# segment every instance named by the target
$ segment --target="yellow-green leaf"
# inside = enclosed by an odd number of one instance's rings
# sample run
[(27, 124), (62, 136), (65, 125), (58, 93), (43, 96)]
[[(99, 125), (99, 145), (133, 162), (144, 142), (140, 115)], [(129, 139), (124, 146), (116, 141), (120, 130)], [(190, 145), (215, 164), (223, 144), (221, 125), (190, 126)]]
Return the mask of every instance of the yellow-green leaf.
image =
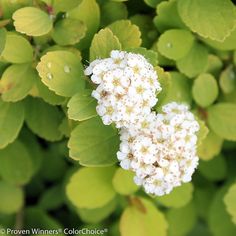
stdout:
[(13, 15), (14, 25), (17, 31), (21, 33), (26, 34), (30, 36), (39, 36), (47, 34), (52, 28), (52, 20), (48, 14), (41, 10), (37, 8), (33, 7), (23, 7), (25, 8), (21, 8), (14, 13)]
[(76, 207), (81, 208), (86, 208), (91, 209), (101, 207), (105, 205), (114, 198), (116, 194), (114, 189), (112, 185), (112, 178), (115, 171), (115, 167), (107, 167), (93, 168), (82, 168), (72, 175), (66, 188), (66, 193), (68, 198)]

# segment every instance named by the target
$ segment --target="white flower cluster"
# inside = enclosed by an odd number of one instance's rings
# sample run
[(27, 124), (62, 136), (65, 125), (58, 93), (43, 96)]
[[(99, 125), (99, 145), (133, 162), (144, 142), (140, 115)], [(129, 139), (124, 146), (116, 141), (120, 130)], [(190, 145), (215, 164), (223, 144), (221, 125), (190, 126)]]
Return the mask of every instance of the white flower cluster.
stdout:
[(161, 113), (157, 114), (150, 109), (157, 103), (156, 94), (162, 90), (157, 79), (157, 75), (153, 67), (142, 55), (115, 50), (110, 53), (110, 58), (94, 60), (85, 70), (85, 75), (91, 75), (91, 80), (99, 86), (92, 92), (92, 96), (98, 101), (97, 112), (101, 117), (105, 126), (115, 122), (117, 128), (120, 128), (120, 140), (121, 138), (120, 150), (117, 154), (121, 167), (125, 169), (134, 171), (136, 173), (134, 180), (137, 185), (142, 185), (147, 193), (161, 196), (168, 193), (175, 187), (181, 185), (182, 182), (189, 182), (195, 169), (198, 164), (198, 158), (196, 154), (196, 148), (197, 138), (196, 134), (199, 129), (199, 125), (186, 105), (181, 105), (174, 102), (163, 106)]
[(196, 154), (196, 148), (197, 138), (196, 133), (199, 129), (199, 125), (192, 113), (188, 111), (188, 107), (185, 105), (180, 105), (174, 102), (163, 106), (161, 114), (153, 114), (142, 121), (140, 126), (146, 129), (140, 129), (134, 126), (129, 128), (122, 128), (120, 131), (121, 139), (120, 150), (117, 154), (121, 167), (125, 169), (134, 171), (136, 175), (134, 180), (137, 185), (142, 185), (147, 193), (153, 194), (159, 196), (170, 193), (173, 188), (181, 185), (182, 182), (189, 182), (194, 171), (198, 164), (199, 159)]
[(92, 92), (92, 96), (98, 101), (97, 112), (101, 117), (105, 125), (108, 125), (114, 122), (117, 128), (127, 127), (131, 124), (135, 124), (140, 118), (151, 113), (151, 109), (157, 102), (156, 94), (162, 90), (157, 79), (157, 75), (152, 65), (140, 54), (129, 53), (124, 51), (113, 50), (110, 54), (110, 58), (102, 59), (98, 59), (92, 62), (85, 70), (85, 75), (91, 75), (91, 79), (93, 83), (98, 84), (98, 87)]

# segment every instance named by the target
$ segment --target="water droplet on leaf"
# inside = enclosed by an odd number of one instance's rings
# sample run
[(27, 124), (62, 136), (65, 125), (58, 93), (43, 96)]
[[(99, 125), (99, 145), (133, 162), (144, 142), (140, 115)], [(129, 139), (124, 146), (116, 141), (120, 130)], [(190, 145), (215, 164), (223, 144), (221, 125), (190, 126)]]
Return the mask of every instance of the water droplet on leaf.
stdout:
[(49, 80), (51, 80), (53, 77), (54, 76), (50, 73), (46, 73), (48, 74), (46, 75)]
[(172, 48), (172, 42), (171, 44), (170, 42), (166, 44), (167, 48)]
[(47, 65), (48, 68), (51, 68), (52, 65), (51, 62), (48, 62)]
[(70, 73), (71, 69), (68, 65), (65, 65), (64, 68), (64, 72), (66, 73)]

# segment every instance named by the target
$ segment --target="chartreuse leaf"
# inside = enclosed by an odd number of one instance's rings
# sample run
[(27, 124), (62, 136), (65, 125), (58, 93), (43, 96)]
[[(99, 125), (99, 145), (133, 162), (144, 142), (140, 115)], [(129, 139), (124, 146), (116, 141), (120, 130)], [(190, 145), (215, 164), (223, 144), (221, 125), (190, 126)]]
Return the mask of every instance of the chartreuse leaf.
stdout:
[(97, 102), (92, 96), (91, 98), (91, 90), (84, 90), (80, 93), (78, 93), (73, 96), (70, 100), (67, 105), (68, 107), (68, 115), (70, 119), (81, 121), (89, 119), (93, 117), (97, 116), (96, 108)]
[(223, 141), (223, 139), (217, 135), (212, 131), (210, 130), (207, 135), (203, 142), (199, 145), (198, 150), (198, 154), (201, 159), (206, 161), (211, 159), (220, 153), (222, 147)]
[[(163, 105), (173, 101), (177, 102), (190, 104), (192, 100), (191, 93), (191, 81), (185, 76), (184, 75), (177, 72), (173, 72), (169, 73), (170, 77), (170, 81), (166, 84), (169, 84), (165, 95), (160, 101), (159, 105), (158, 104), (157, 109), (161, 109), (161, 107), (160, 105)], [(160, 95), (162, 94), (161, 92)]]
[(116, 193), (112, 185), (112, 178), (114, 174), (116, 167), (100, 167), (98, 168), (82, 168), (72, 175), (69, 182), (66, 187), (66, 193), (68, 198), (76, 207), (81, 208), (86, 208), (90, 209), (97, 208), (104, 206), (115, 197)]
[(31, 89), (30, 95), (34, 97), (39, 97), (43, 99), (46, 102), (52, 105), (59, 105), (64, 103), (66, 99), (65, 97), (60, 96), (56, 94), (52, 91), (48, 89), (48, 87), (44, 84), (39, 76), (37, 76), (36, 80), (35, 85), (32, 90)]
[(82, 0), (80, 4), (76, 7), (67, 12), (67, 17), (69, 18), (76, 19), (80, 20), (86, 24), (87, 29), (85, 37), (79, 42), (79, 48), (83, 49), (89, 47), (90, 44), (94, 34), (96, 33), (99, 27), (100, 19), (100, 11), (99, 6), (96, 1), (97, 0), (92, 0), (86, 1), (88, 0)]
[(78, 59), (72, 52), (66, 51), (52, 51), (43, 56), (40, 61), (36, 68), (39, 74), (42, 79), (42, 81), (49, 89), (53, 90), (56, 94), (67, 97), (71, 97), (77, 92), (84, 88), (85, 84), (84, 77), (83, 67), (81, 63)]
[(0, 29), (0, 56), (5, 46), (6, 40), (6, 32), (5, 28), (1, 28), (3, 29)]
[(62, 120), (62, 115), (57, 107), (53, 106), (50, 105), (37, 98), (27, 98), (27, 100), (25, 100), (25, 106), (26, 110), (25, 117), (26, 123), (31, 130), (40, 137), (45, 139), (49, 141), (54, 141), (59, 140), (63, 137), (58, 128)]
[(136, 48), (140, 46), (142, 41), (141, 40), (141, 33), (139, 30), (138, 26), (132, 24), (130, 20), (119, 20), (121, 21), (117, 21), (108, 26), (108, 27), (119, 40), (122, 46), (122, 49), (132, 48)]
[(12, 63), (24, 63), (31, 62), (33, 59), (33, 50), (29, 42), (23, 37), (22, 36), (11, 33), (8, 33), (6, 37), (6, 41), (4, 49), (2, 52), (1, 57), (5, 60)]
[(164, 56), (170, 59), (172, 59), (177, 60), (182, 58), (187, 55), (190, 50), (191, 49), (194, 42), (194, 38), (190, 31), (179, 29), (172, 29), (164, 32), (160, 37), (157, 44), (159, 52)]
[(212, 106), (208, 108), (208, 123), (210, 127), (216, 134), (225, 139), (235, 141), (236, 139), (236, 118), (235, 120), (236, 114), (236, 106), (235, 104), (225, 103), (219, 103), (217, 104)]
[(198, 169), (203, 176), (211, 181), (219, 181), (225, 179), (227, 170), (225, 159), (222, 155), (219, 155), (214, 158), (214, 159), (207, 161), (200, 161)]
[(126, 49), (126, 51), (140, 54), (144, 56), (148, 61), (150, 63), (154, 66), (156, 66), (158, 63), (158, 56), (157, 52), (156, 52), (152, 50), (146, 50), (148, 49), (141, 47), (137, 47), (139, 48), (134, 48)]
[(177, 61), (176, 65), (180, 72), (191, 78), (196, 76), (200, 74), (201, 73), (203, 73), (207, 63), (208, 59), (208, 53), (206, 47), (198, 43), (194, 43), (192, 48), (190, 50), (186, 56)]
[(210, 73), (217, 77), (218, 77), (219, 74), (223, 66), (223, 64), (220, 58), (217, 56), (213, 54), (209, 54), (208, 56), (208, 60), (207, 64), (205, 68), (205, 72)]
[(25, 8), (21, 8), (14, 13), (12, 17), (14, 21), (14, 25), (17, 31), (21, 33), (26, 34), (30, 36), (39, 36), (47, 34), (51, 30), (53, 25), (49, 15), (43, 11), (37, 8), (33, 7), (23, 7)]
[(236, 30), (235, 28), (233, 32), (231, 32), (231, 34), (222, 42), (220, 42), (215, 40), (203, 38), (202, 39), (205, 43), (216, 49), (223, 50), (231, 50), (236, 49), (235, 40), (236, 42)]
[(198, 123), (200, 128), (198, 132), (197, 133), (197, 147), (201, 146), (201, 145), (207, 136), (207, 135), (209, 132), (209, 131), (208, 127), (207, 127), (205, 122), (196, 116), (195, 115), (195, 119), (196, 119)]
[(177, 208), (182, 207), (186, 205), (191, 201), (193, 193), (193, 185), (190, 183), (185, 183), (178, 187), (174, 188), (174, 190), (169, 194), (159, 197), (156, 198), (156, 200), (162, 204), (167, 207), (172, 207)]
[(181, 19), (178, 12), (177, 7), (177, 0), (174, 0), (170, 1), (164, 1), (157, 5), (157, 15), (154, 19), (154, 23), (156, 26), (158, 30), (158, 31), (163, 32), (166, 30), (174, 28), (183, 28), (183, 29), (187, 28)]
[(0, 149), (3, 148), (15, 140), (19, 133), (23, 124), (24, 120), (24, 108), (22, 103), (13, 103), (3, 102), (0, 98), (0, 131), (1, 129), (0, 136)]
[(27, 96), (33, 85), (35, 81), (37, 75), (35, 70), (32, 68), (30, 64), (17, 64), (9, 67), (5, 70), (0, 81), (0, 84), (2, 96), (2, 100), (9, 102), (15, 102), (21, 100)]
[(85, 23), (81, 21), (80, 20), (67, 18), (68, 19), (64, 19), (57, 22), (52, 32), (52, 37), (55, 42), (59, 45), (63, 45), (61, 46), (68, 45), (72, 45), (77, 43), (85, 36), (87, 28), (86, 27)]
[(117, 160), (116, 157), (116, 153), (118, 150), (119, 143), (119, 139), (116, 131), (113, 127), (104, 125), (99, 117), (95, 117), (81, 123), (72, 131), (71, 136), (69, 140), (68, 146), (70, 150), (70, 157), (76, 160), (79, 160), (81, 165), (90, 166), (105, 166), (114, 164)]
[(108, 1), (103, 4), (102, 3), (101, 10), (102, 14), (101, 15), (101, 23), (104, 27), (105, 26), (114, 22), (118, 20), (125, 19), (128, 17), (128, 12), (127, 8), (125, 4), (121, 2), (116, 2)]
[(208, 216), (208, 223), (211, 233), (212, 231), (213, 236), (221, 236), (223, 235), (228, 236), (235, 235), (236, 233), (236, 224), (233, 224), (231, 217), (228, 213), (226, 207), (224, 203), (224, 197), (228, 190), (229, 187), (230, 186), (226, 185), (218, 191), (215, 195), (211, 203)]
[(119, 193), (123, 195), (129, 195), (133, 193), (138, 190), (139, 187), (134, 183), (133, 179), (135, 175), (133, 172), (125, 170), (121, 168), (118, 168), (112, 180), (113, 185), (115, 190)]
[(81, 0), (55, 0), (57, 1), (52, 1), (53, 5), (53, 10), (58, 13), (59, 12), (64, 12), (72, 9), (78, 6), (79, 3), (80, 5)]
[(7, 214), (12, 214), (18, 212), (21, 208), (23, 206), (24, 198), (22, 189), (11, 184), (1, 180), (0, 183), (0, 193), (1, 191), (0, 198), (0, 213)]
[(105, 219), (106, 218), (116, 209), (117, 203), (117, 199), (115, 198), (113, 199), (105, 205), (99, 208), (91, 209), (83, 208), (79, 208), (77, 211), (79, 215), (83, 222), (90, 223), (98, 223)]
[(164, 216), (152, 202), (143, 198), (139, 198), (135, 197), (136, 198), (132, 198), (132, 205), (127, 207), (124, 211), (121, 217), (120, 224), (119, 229), (120, 227), (121, 236), (131, 236), (129, 235), (141, 236), (145, 235), (152, 236), (165, 236), (167, 235), (167, 231), (168, 225)]
[(231, 215), (232, 219), (232, 220), (236, 225), (236, 201), (235, 203), (236, 195), (236, 184), (234, 183), (233, 183), (228, 190), (224, 197), (224, 203), (226, 207), (227, 212)]
[(111, 51), (116, 49), (119, 50), (121, 49), (121, 43), (120, 43), (118, 38), (114, 35), (110, 29), (106, 28), (101, 30), (96, 34), (95, 35), (92, 41), (90, 48), (90, 60), (92, 61), (98, 58), (104, 58), (109, 57)]
[(192, 89), (193, 98), (198, 105), (202, 107), (207, 107), (213, 103), (216, 99), (218, 95), (218, 87), (217, 83), (215, 79), (211, 74), (205, 73), (204, 74), (200, 74), (194, 82)]
[(15, 142), (9, 145), (5, 148), (1, 150), (0, 151), (0, 175), (2, 179), (13, 184), (18, 185), (23, 185), (29, 182), (32, 176), (33, 172), (33, 168), (31, 159), (28, 151), (24, 145), (20, 142), (19, 141), (15, 141)]
[(221, 76), (220, 74), (219, 84), (221, 88), (224, 93), (229, 93), (233, 92), (233, 91), (236, 87), (236, 77), (233, 66), (231, 65), (229, 65), (226, 69), (222, 71)]
[(191, 230), (196, 222), (197, 219), (195, 209), (193, 204), (191, 203), (183, 207), (175, 209), (176, 208), (172, 208), (168, 210), (166, 214), (166, 218), (168, 223), (168, 236), (180, 236), (187, 235)]
[(191, 1), (185, 0), (179, 0), (178, 3), (178, 10), (181, 17), (185, 24), (193, 31), (204, 37), (219, 41), (224, 41), (230, 34), (234, 29), (236, 25), (236, 12), (235, 7), (230, 0), (195, 0)]

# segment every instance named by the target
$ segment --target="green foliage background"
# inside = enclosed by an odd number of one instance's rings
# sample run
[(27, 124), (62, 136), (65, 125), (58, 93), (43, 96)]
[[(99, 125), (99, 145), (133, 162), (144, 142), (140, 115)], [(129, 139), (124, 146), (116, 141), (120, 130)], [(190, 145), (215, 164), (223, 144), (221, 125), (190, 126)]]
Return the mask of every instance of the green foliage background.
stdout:
[[(0, 0), (0, 193), (0, 228), (25, 229), (36, 227), (43, 229), (74, 228), (109, 228), (106, 235), (115, 236), (199, 236), (236, 236), (236, 67), (236, 9), (234, 3), (228, 0), (101, 0)], [(161, 105), (174, 101), (188, 103), (202, 126), (199, 135), (198, 151), (200, 163), (192, 182), (177, 188), (170, 194), (162, 197), (153, 197), (146, 194), (132, 182), (133, 174), (118, 167), (116, 156), (119, 143), (118, 131), (112, 126), (104, 126), (95, 111), (96, 101), (90, 97), (93, 86), (83, 73), (84, 66), (94, 59), (107, 57), (112, 49), (119, 49), (141, 53), (156, 67), (163, 90), (159, 95), (159, 102), (155, 108), (158, 112)]]

